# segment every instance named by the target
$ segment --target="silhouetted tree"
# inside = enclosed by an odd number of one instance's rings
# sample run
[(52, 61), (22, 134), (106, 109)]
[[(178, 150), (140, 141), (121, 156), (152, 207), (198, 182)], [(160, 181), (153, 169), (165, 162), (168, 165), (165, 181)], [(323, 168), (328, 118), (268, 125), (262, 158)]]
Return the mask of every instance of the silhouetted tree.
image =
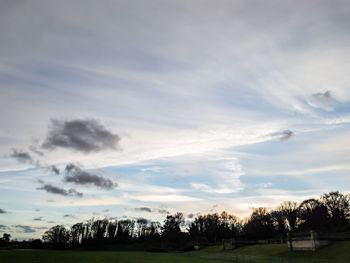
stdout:
[(143, 240), (146, 239), (146, 233), (148, 222), (148, 220), (143, 218), (139, 218), (139, 220), (138, 218), (136, 222), (137, 228), (137, 236), (139, 240)]
[(116, 238), (118, 223), (117, 221), (110, 221), (108, 224), (107, 231), (107, 235), (108, 241), (109, 243), (113, 243), (114, 239)]
[(7, 244), (10, 240), (11, 235), (7, 233), (3, 233), (3, 235), (2, 240), (4, 240)]
[(102, 242), (106, 236), (107, 228), (108, 224), (108, 220), (106, 219), (102, 219), (104, 220), (94, 220), (91, 225), (90, 232), (90, 238), (91, 238), (93, 242), (92, 243), (102, 244)]
[(299, 211), (299, 207), (297, 203), (295, 202), (289, 201), (285, 201), (287, 202), (283, 202), (278, 208), (279, 211), (281, 211), (287, 223), (287, 227), (288, 227), (290, 231), (294, 231), (296, 229), (298, 216)]
[(8, 246), (10, 239), (11, 235), (7, 233), (3, 233), (3, 237), (1, 238), (0, 239), (0, 247), (3, 247)]
[(228, 214), (228, 213), (224, 211), (219, 215), (215, 213), (213, 214), (203, 215), (196, 217), (190, 225), (188, 229), (190, 239), (199, 243), (211, 243), (220, 242), (224, 238), (230, 238), (238, 236), (239, 232), (239, 220), (234, 216)]
[(247, 221), (243, 228), (243, 233), (247, 238), (252, 239), (261, 239), (273, 237), (275, 234), (275, 230), (271, 216), (271, 215), (266, 208), (262, 207), (253, 210), (253, 212), (249, 219)]
[(77, 245), (82, 243), (84, 232), (85, 228), (83, 223), (75, 223), (71, 228), (71, 242), (73, 245)]
[(343, 225), (347, 225), (350, 211), (350, 200), (348, 195), (344, 195), (338, 191), (334, 191), (336, 192), (331, 192), (322, 196), (321, 199), (325, 207), (326, 207), (331, 218), (332, 225), (336, 228), (338, 228)]
[(134, 232), (135, 221), (127, 219), (128, 220), (122, 220), (118, 221), (118, 224), (116, 237), (117, 241), (121, 243), (126, 242), (130, 242), (132, 239)]
[(287, 230), (285, 218), (283, 212), (279, 210), (275, 210), (270, 213), (271, 219), (272, 220), (277, 232), (282, 236), (280, 237), (284, 237), (286, 233), (286, 228)]
[(68, 243), (70, 239), (70, 234), (65, 227), (60, 225), (56, 225), (44, 233), (42, 237), (43, 241), (51, 244), (56, 248), (63, 248), (67, 247)]
[(158, 241), (160, 238), (161, 226), (159, 222), (150, 222), (146, 229), (146, 233), (147, 239), (151, 240), (152, 241)]
[(316, 199), (307, 199), (302, 202), (299, 207), (300, 222), (300, 229), (304, 231), (315, 230), (325, 230), (329, 228), (330, 218), (327, 208), (322, 202)]
[(163, 246), (170, 250), (175, 249), (177, 249), (185, 245), (186, 239), (185, 234), (181, 232), (181, 226), (183, 226), (184, 222), (184, 218), (183, 214), (178, 212), (174, 215), (168, 215), (165, 220), (162, 229), (162, 236)]

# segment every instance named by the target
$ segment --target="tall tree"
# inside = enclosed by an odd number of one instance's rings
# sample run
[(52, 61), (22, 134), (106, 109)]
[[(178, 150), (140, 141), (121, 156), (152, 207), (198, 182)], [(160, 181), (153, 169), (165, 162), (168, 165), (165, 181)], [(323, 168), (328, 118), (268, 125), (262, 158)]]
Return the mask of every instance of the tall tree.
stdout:
[(164, 221), (164, 223), (162, 229), (162, 242), (164, 247), (171, 250), (172, 249), (177, 249), (185, 244), (186, 240), (184, 233), (181, 232), (181, 226), (183, 226), (184, 222), (184, 218), (183, 214), (178, 212), (174, 215), (168, 215)]
[(43, 234), (42, 238), (44, 241), (45, 242), (52, 244), (54, 247), (59, 248), (63, 248), (67, 246), (70, 239), (70, 233), (64, 226), (60, 225), (56, 225), (48, 230)]
[(325, 205), (320, 201), (312, 198), (313, 199), (309, 199), (305, 200), (300, 204), (299, 209), (299, 213), (301, 221), (300, 225), (301, 229), (309, 231), (310, 230), (324, 230), (328, 228), (329, 228), (329, 222), (330, 217), (328, 213), (328, 211)]
[(261, 239), (273, 237), (275, 233), (275, 229), (273, 223), (273, 219), (272, 221), (271, 215), (267, 209), (263, 207), (259, 207), (261, 208), (256, 208), (254, 209), (252, 214), (248, 219), (246, 223), (243, 228), (244, 235), (248, 238), (257, 239)]
[(350, 213), (350, 202), (349, 195), (345, 195), (339, 192), (340, 191), (334, 191), (336, 192), (331, 192), (323, 195), (321, 198), (322, 201), (325, 206), (326, 207), (331, 218), (332, 223), (334, 227), (338, 228), (339, 226), (347, 224), (350, 221), (348, 221)]
[(285, 201), (279, 206), (278, 210), (281, 211), (287, 223), (287, 225), (290, 231), (294, 231), (296, 229), (298, 216), (299, 211), (299, 207), (297, 203), (295, 202), (289, 201)]

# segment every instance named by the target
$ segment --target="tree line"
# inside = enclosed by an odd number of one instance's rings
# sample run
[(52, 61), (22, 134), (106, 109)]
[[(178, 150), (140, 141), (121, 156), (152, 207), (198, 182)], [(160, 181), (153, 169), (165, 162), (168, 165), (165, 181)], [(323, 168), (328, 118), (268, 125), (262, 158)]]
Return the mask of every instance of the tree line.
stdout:
[(350, 231), (350, 196), (336, 191), (324, 194), (318, 199), (307, 199), (300, 203), (289, 201), (284, 202), (274, 209), (270, 209), (263, 207), (255, 208), (249, 217), (241, 220), (237, 217), (226, 212), (199, 215), (188, 221), (183, 214), (179, 212), (173, 215), (168, 215), (162, 224), (142, 218), (136, 220), (126, 219), (121, 220), (93, 219), (72, 225), (69, 229), (61, 225), (56, 225), (45, 232), (42, 237), (43, 242), (55, 248), (91, 247), (96, 248), (111, 244), (128, 244), (138, 242), (154, 249), (171, 250), (188, 249), (195, 244), (212, 244), (220, 242), (227, 238), (233, 238), (246, 240), (277, 239), (283, 240), (288, 232), (303, 232), (313, 230), (317, 231), (338, 232)]

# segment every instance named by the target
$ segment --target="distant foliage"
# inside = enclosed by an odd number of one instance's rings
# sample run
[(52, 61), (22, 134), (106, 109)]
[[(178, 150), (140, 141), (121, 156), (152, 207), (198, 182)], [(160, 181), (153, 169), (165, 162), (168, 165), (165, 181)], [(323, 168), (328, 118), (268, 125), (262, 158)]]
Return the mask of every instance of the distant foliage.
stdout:
[[(191, 216), (190, 221), (186, 221), (182, 212), (167, 216), (162, 224), (142, 218), (135, 220), (125, 219), (121, 220), (93, 219), (75, 224), (69, 229), (59, 225), (53, 227), (44, 233), (42, 238), (44, 242), (54, 248), (83, 247), (98, 247), (108, 244), (126, 244), (136, 242), (147, 244), (154, 244), (164, 250), (183, 250), (194, 244), (204, 245), (218, 243), (227, 238), (236, 238), (249, 240), (270, 239), (285, 239), (287, 232), (302, 232), (311, 230), (332, 232), (343, 231), (350, 231), (350, 196), (337, 191), (324, 194), (318, 199), (307, 199), (299, 204), (292, 201), (286, 201), (273, 210), (262, 207), (254, 208), (251, 215), (247, 218), (242, 220), (226, 212), (201, 215), (195, 217)], [(3, 246), (9, 242), (9, 235), (5, 233), (0, 240)]]

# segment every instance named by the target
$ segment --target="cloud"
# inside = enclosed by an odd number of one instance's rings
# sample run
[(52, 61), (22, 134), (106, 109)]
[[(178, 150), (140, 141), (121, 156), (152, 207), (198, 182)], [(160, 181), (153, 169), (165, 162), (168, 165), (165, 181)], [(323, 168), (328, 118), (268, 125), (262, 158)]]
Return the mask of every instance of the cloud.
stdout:
[(57, 194), (65, 196), (73, 196), (82, 197), (83, 195), (83, 193), (79, 192), (74, 189), (65, 190), (65, 189), (48, 184), (46, 184), (39, 188), (36, 189), (39, 190), (44, 190), (49, 193)]
[(12, 226), (20, 229), (23, 229), (21, 230), (25, 233), (32, 233), (36, 231), (35, 229), (30, 226), (22, 225), (14, 225)]
[(170, 214), (170, 212), (164, 209), (158, 208), (152, 209), (148, 207), (139, 207), (141, 208), (136, 208), (133, 210), (137, 211), (146, 212), (153, 213), (166, 214)]
[(171, 213), (167, 210), (163, 209), (156, 209), (157, 212), (161, 214), (169, 214)]
[(33, 221), (42, 221), (43, 217), (36, 217), (38, 218), (33, 218)]
[(60, 173), (59, 167), (58, 169), (55, 165), (51, 165), (49, 168), (51, 172), (57, 175), (61, 174)]
[(326, 91), (323, 93), (321, 92), (313, 94), (313, 98), (318, 99), (318, 100), (326, 102), (333, 101), (333, 97), (330, 91)]
[(0, 225), (0, 231), (7, 230), (8, 228), (8, 227), (4, 225)]
[(0, 209), (0, 214), (4, 214), (7, 213), (4, 209)]
[(124, 194), (125, 198), (139, 201), (144, 202), (160, 202), (158, 201), (167, 202), (173, 202), (171, 203), (184, 202), (199, 201), (202, 199), (195, 197), (182, 195), (170, 194)]
[(36, 146), (32, 145), (30, 145), (29, 148), (29, 150), (40, 156), (44, 156), (44, 153), (43, 152), (38, 150)]
[(337, 102), (337, 100), (336, 100), (331, 92), (331, 91), (328, 90), (324, 92), (319, 92), (312, 95), (308, 100), (309, 105), (310, 105), (313, 107), (322, 109), (329, 112), (333, 110), (333, 105), (334, 107)]
[(226, 194), (236, 192), (240, 190), (242, 189), (240, 187), (236, 188), (231, 188), (224, 184), (221, 184), (217, 186), (213, 187), (209, 185), (201, 183), (191, 183), (191, 185), (195, 190), (204, 192), (212, 194)]
[(33, 163), (33, 160), (30, 154), (21, 150), (13, 149), (12, 150), (12, 154), (11, 152), (10, 157), (15, 159), (19, 162), (22, 163)]
[(152, 209), (147, 207), (142, 207), (138, 208), (135, 208), (136, 211), (149, 212), (151, 213), (152, 211)]
[(74, 150), (85, 153), (101, 151), (107, 149), (118, 149), (118, 143), (120, 139), (119, 135), (115, 134), (108, 130), (96, 120), (90, 119), (84, 120), (78, 119), (69, 121), (51, 120), (51, 125), (45, 141), (42, 145), (42, 147), (49, 150), (53, 150), (57, 147)]
[(118, 205), (125, 204), (125, 203), (124, 199), (107, 196), (97, 196), (93, 198), (76, 199), (70, 200), (62, 200), (46, 204), (47, 205), (57, 207), (73, 207), (92, 206), (98, 206), (100, 207), (112, 205)]
[(73, 215), (69, 214), (66, 214), (62, 217), (67, 218), (76, 219), (78, 218)]
[(117, 186), (117, 183), (115, 183), (111, 180), (107, 178), (84, 171), (77, 166), (71, 163), (67, 165), (65, 169), (67, 174), (64, 178), (64, 181), (67, 182), (73, 183), (79, 185), (94, 185), (101, 188), (110, 190)]
[(187, 218), (191, 219), (195, 216), (193, 215), (195, 214), (191, 213), (187, 215)]
[(272, 135), (270, 136), (280, 138), (278, 139), (282, 141), (290, 139), (293, 135), (294, 137), (294, 132), (290, 130), (285, 130), (283, 131), (270, 134)]

